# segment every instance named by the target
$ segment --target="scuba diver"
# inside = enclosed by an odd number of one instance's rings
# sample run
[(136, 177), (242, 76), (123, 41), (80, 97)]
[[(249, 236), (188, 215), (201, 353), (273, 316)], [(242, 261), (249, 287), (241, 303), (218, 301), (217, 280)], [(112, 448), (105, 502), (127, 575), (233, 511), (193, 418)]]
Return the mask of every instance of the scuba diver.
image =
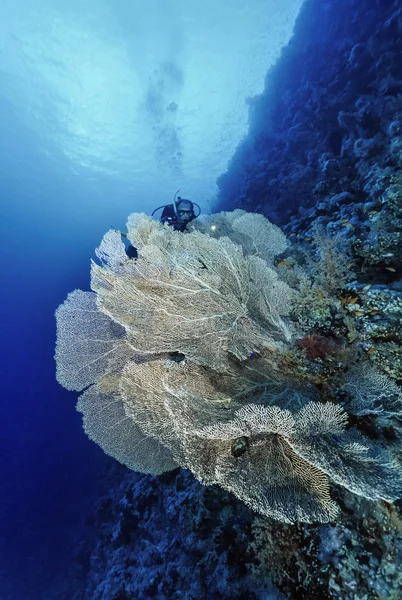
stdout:
[[(177, 190), (172, 204), (160, 206), (152, 212), (152, 217), (158, 210), (163, 209), (160, 219), (160, 223), (166, 223), (177, 231), (185, 232), (187, 224), (200, 215), (201, 211), (199, 205), (192, 202), (177, 195), (180, 190)], [(120, 232), (124, 240), (126, 246), (125, 251), (129, 258), (137, 258), (138, 254), (137, 249), (127, 241), (127, 234)], [(195, 214), (194, 207), (198, 207), (198, 214)]]
[[(180, 190), (177, 191), (174, 197), (173, 204), (167, 205), (162, 205), (153, 211), (152, 216), (159, 210), (163, 208), (163, 211), (160, 218), (160, 223), (166, 223), (171, 226), (176, 230), (183, 232), (185, 231), (187, 224), (199, 216), (201, 210), (198, 204), (195, 204), (188, 199), (184, 199), (177, 195)], [(197, 206), (198, 210), (197, 216), (194, 211), (194, 206)]]

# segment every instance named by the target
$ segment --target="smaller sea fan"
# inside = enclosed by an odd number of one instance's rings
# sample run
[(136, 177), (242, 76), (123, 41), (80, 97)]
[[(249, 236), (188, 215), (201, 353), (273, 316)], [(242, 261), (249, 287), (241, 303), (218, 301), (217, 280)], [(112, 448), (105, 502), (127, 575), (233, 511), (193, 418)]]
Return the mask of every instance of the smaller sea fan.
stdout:
[[(339, 510), (330, 497), (328, 479), (324, 473), (313, 464), (300, 457), (293, 449), (292, 442), (296, 429), (296, 417), (288, 411), (275, 407), (266, 407), (250, 404), (237, 411), (233, 420), (225, 423), (218, 423), (196, 430), (188, 437), (185, 449), (187, 465), (204, 484), (217, 483), (234, 494), (253, 509), (267, 516), (289, 523), (297, 521), (318, 521), (325, 522), (334, 518)], [(247, 437), (246, 451), (239, 453), (233, 451), (233, 442)]]
[(402, 392), (399, 386), (385, 374), (379, 372), (369, 363), (362, 363), (352, 368), (347, 374), (341, 389), (349, 395), (350, 399), (347, 403), (347, 408), (353, 413), (359, 416), (370, 414), (378, 414), (382, 413), (390, 415), (402, 414)]
[(127, 342), (125, 331), (122, 327), (97, 308), (96, 293), (76, 290), (69, 294), (64, 303), (59, 306), (56, 312), (57, 338), (55, 356), (57, 369), (56, 373), (57, 379), (61, 385), (70, 390), (80, 391), (89, 385), (97, 381), (106, 374), (119, 371), (133, 355), (133, 351)]

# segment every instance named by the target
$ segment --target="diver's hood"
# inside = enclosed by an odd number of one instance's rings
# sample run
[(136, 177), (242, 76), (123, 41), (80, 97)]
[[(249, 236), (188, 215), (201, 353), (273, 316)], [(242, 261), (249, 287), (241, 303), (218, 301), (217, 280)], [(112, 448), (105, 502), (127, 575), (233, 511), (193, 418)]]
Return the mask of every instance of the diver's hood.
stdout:
[(190, 200), (184, 199), (180, 199), (176, 202), (176, 206), (177, 210), (189, 210), (193, 211), (194, 210), (194, 206), (193, 204)]

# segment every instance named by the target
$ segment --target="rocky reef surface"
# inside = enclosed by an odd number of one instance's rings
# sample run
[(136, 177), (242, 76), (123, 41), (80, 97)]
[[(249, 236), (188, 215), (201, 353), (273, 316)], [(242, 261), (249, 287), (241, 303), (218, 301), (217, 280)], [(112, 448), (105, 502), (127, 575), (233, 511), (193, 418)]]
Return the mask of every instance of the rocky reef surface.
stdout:
[(368, 600), (401, 598), (402, 522), (398, 508), (385, 503), (374, 504), (346, 493), (341, 499), (343, 515), (336, 523), (316, 525), (287, 525), (257, 516), (232, 495), (217, 487), (202, 487), (188, 471), (178, 470), (159, 477), (137, 474), (115, 465), (108, 474), (112, 489), (99, 500), (88, 519), (85, 538), (77, 549), (76, 567), (70, 574), (68, 583), (58, 596), (61, 600), (147, 600), (151, 598), (196, 600), (203, 599), (234, 600), (335, 599)]
[[(398, 386), (402, 380), (402, 10), (399, 0), (307, 0), (297, 21), (294, 37), (267, 78), (264, 94), (250, 101), (250, 133), (237, 150), (228, 171), (219, 179), (220, 195), (218, 210), (242, 209), (262, 213), (283, 228), (293, 245), (277, 262), (277, 268), (287, 270), (291, 279), (295, 257), (317, 253), (319, 237), (326, 236), (345, 249), (346, 267), (354, 274), (339, 291), (338, 306), (329, 306), (312, 297), (299, 312), (316, 333), (299, 341), (300, 367), (316, 373), (317, 381), (336, 367), (336, 353), (330, 341), (341, 336), (359, 345), (359, 351)], [(222, 599), (397, 600), (402, 599), (402, 503), (371, 502), (334, 487), (333, 492), (343, 511), (335, 523), (287, 525), (256, 515), (222, 488), (201, 486), (188, 471), (178, 470), (159, 477), (135, 474), (116, 464), (105, 477), (110, 480), (109, 492), (101, 498), (88, 519), (86, 536), (77, 552), (76, 567), (61, 598), (72, 600)], [(396, 461), (401, 459), (402, 420), (390, 405), (376, 411), (375, 398), (368, 411), (360, 406), (351, 417), (358, 428), (372, 439), (391, 444)], [(340, 401), (347, 402), (348, 386), (338, 392)], [(341, 308), (349, 317), (337, 318)]]
[[(374, 0), (370, 2), (355, 0), (306, 0), (296, 22), (294, 36), (276, 64), (267, 75), (264, 93), (250, 100), (249, 134), (238, 147), (227, 172), (218, 180), (220, 190), (219, 209), (232, 210), (237, 207), (264, 213), (269, 219), (285, 225), (293, 214), (303, 219), (312, 207), (332, 215), (332, 208), (340, 206), (351, 216), (353, 203), (376, 202), (392, 184), (398, 185), (397, 175), (401, 159), (401, 109), (402, 76), (401, 8), (398, 0)], [(376, 209), (374, 205), (368, 207), (370, 212)]]
[(228, 493), (217, 487), (204, 487), (197, 482), (189, 471), (177, 470), (157, 477), (129, 472), (118, 464), (107, 474), (114, 483), (109, 493), (100, 499), (87, 523), (87, 535), (77, 553), (77, 568), (65, 597), (71, 600), (87, 599), (96, 600), (145, 600), (149, 598), (174, 599), (226, 598), (251, 600), (259, 597), (252, 590), (255, 586), (250, 577), (247, 564), (249, 543), (253, 516), (250, 510)]

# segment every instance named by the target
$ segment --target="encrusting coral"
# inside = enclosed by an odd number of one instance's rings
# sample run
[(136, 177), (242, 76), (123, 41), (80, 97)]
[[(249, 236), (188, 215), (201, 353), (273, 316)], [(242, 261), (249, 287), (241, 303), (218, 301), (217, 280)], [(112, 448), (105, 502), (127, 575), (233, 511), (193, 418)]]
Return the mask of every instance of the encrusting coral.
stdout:
[[(203, 484), (219, 484), (261, 514), (289, 523), (333, 520), (339, 510), (330, 493), (330, 482), (368, 499), (396, 500), (402, 489), (401, 470), (385, 447), (373, 443), (348, 424), (348, 415), (330, 390), (335, 380), (317, 387), (317, 374), (310, 374), (308, 362), (325, 361), (325, 352), (306, 356), (304, 336), (316, 336), (322, 347), (340, 353), (343, 345), (319, 338), (322, 332), (309, 331), (305, 320), (298, 321), (292, 315), (303, 304), (302, 265), (292, 286), (273, 262), (288, 246), (283, 232), (260, 215), (237, 210), (198, 219), (185, 235), (139, 214), (129, 216), (127, 237), (138, 249), (138, 259), (128, 258), (118, 232), (108, 231), (96, 253), (101, 264), (92, 263), (90, 292), (75, 290), (57, 310), (57, 335), (56, 356), (58, 381), (69, 390), (82, 391), (77, 408), (83, 415), (85, 432), (109, 454), (135, 471), (158, 474), (180, 467), (189, 468)], [(375, 387), (369, 365), (365, 365), (366, 391), (363, 400), (355, 395), (349, 406), (358, 401), (360, 410), (370, 406)], [(355, 390), (356, 371), (337, 374), (336, 383), (347, 391)], [(324, 285), (316, 275), (314, 286)], [(308, 366), (299, 368), (305, 357)], [(326, 298), (331, 296), (331, 290), (325, 289)]]

